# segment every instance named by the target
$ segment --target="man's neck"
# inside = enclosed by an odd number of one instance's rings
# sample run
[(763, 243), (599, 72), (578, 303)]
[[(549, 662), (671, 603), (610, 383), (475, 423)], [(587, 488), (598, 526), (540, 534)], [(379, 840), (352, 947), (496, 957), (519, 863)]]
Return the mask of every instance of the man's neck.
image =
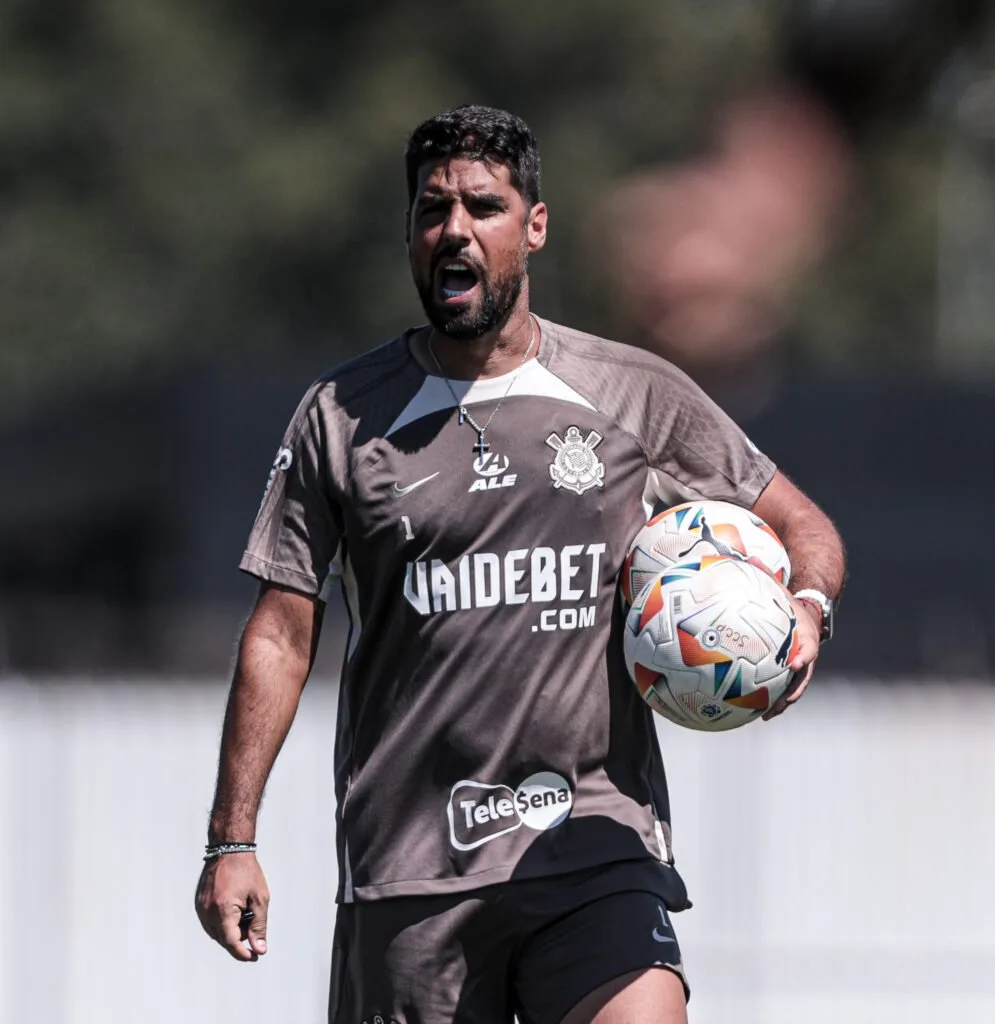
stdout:
[(472, 380), (500, 376), (518, 369), (528, 353), (530, 357), (536, 353), (539, 329), (526, 306), (519, 313), (517, 309), (502, 327), (473, 340), (459, 340), (433, 329), (427, 334), (425, 343), (428, 357), (428, 369), (432, 372), (440, 372), (452, 379)]

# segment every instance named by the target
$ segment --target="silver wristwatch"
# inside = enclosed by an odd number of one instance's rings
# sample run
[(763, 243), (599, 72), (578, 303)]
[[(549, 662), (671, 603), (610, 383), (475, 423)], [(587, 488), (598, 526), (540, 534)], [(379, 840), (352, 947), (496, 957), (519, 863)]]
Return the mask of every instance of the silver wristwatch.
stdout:
[(799, 600), (805, 600), (815, 605), (819, 608), (822, 620), (821, 625), (820, 641), (824, 642), (832, 637), (834, 632), (835, 608), (835, 602), (817, 589), (803, 589), (794, 593), (794, 597)]

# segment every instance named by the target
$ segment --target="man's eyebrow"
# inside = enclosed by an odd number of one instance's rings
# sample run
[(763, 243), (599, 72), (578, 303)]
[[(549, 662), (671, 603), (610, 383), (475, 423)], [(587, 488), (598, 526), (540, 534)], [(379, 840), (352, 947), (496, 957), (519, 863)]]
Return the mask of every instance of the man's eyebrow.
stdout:
[[(488, 191), (475, 191), (471, 189), (463, 194), (467, 201), (480, 205), (497, 209), (506, 209), (508, 205), (507, 198), (499, 194)], [(418, 195), (417, 200), (421, 201), (442, 199), (452, 201), (460, 194), (434, 185), (426, 185)]]
[(475, 202), (502, 208), (508, 204), (506, 198), (498, 194), (490, 192), (470, 192), (467, 196)]

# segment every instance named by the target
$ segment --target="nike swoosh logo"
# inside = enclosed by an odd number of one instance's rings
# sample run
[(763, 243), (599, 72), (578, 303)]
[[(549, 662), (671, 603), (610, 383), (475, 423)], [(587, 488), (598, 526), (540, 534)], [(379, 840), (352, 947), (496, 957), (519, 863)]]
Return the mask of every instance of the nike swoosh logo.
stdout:
[[(661, 934), (657, 928), (654, 928), (652, 934), (653, 939), (658, 943), (673, 942), (677, 942), (673, 936)], [(667, 920), (665, 912), (662, 907), (658, 907), (660, 914), (661, 920), (665, 928), (669, 929), (669, 924)]]
[(406, 495), (422, 485), (432, 480), (439, 475), (438, 471), (431, 475), (414, 482), (404, 487), (400, 487), (396, 481), (393, 483), (393, 494), (398, 497)]

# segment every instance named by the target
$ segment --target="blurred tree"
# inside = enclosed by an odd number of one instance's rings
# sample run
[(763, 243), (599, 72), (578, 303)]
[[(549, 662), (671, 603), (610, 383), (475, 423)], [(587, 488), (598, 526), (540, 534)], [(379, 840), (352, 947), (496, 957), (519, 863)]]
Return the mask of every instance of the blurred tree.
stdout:
[[(536, 262), (538, 302), (545, 311), (598, 318), (581, 274), (583, 228), (592, 194), (614, 175), (648, 161), (679, 154), (694, 144), (712, 101), (756, 74), (770, 58), (773, 34), (769, 6), (738, 0), (716, 4), (662, 4), (641, 0), (576, 0), (569, 4), (537, 4), (524, 0), (443, 10), (392, 0), (372, 5), (338, 2), (240, 0), (0, 0), (0, 400), (8, 414), (43, 395), (159, 368), (226, 349), (314, 347), (316, 365), (326, 365), (378, 341), (420, 315), (404, 259), (400, 230), (405, 202), (402, 152), (408, 131), (422, 118), (460, 102), (479, 101), (510, 107), (530, 121), (540, 138), (554, 219), (551, 250)], [(866, 254), (869, 271), (846, 301), (846, 327), (872, 345), (881, 328), (880, 291), (888, 309), (922, 287), (922, 260), (908, 260), (909, 252), (929, 252), (930, 231), (905, 222)], [(931, 178), (913, 171), (905, 177), (923, 207)], [(863, 359), (867, 345), (853, 345), (846, 355)]]

